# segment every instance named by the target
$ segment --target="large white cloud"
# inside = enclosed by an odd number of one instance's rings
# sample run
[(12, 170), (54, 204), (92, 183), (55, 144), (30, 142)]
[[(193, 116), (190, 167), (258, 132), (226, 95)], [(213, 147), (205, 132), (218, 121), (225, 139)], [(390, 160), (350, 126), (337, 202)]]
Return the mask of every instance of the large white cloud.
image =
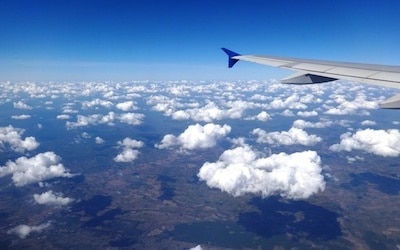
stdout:
[(57, 177), (70, 177), (74, 176), (68, 172), (65, 168), (60, 162), (61, 158), (53, 152), (44, 152), (30, 158), (25, 157), (21, 157), (14, 161), (8, 161), (5, 166), (0, 167), (0, 177), (8, 175), (12, 175), (12, 180), (16, 186), (23, 186), (28, 184), (40, 182), (46, 180)]
[(231, 127), (226, 124), (222, 126), (217, 124), (209, 123), (203, 126), (199, 124), (191, 125), (181, 134), (179, 136), (175, 136), (170, 134), (165, 135), (160, 144), (154, 145), (158, 148), (162, 149), (166, 149), (176, 147), (180, 147), (181, 150), (192, 150), (202, 148), (210, 148), (216, 146), (217, 140), (226, 136), (231, 131)]
[(51, 223), (50, 222), (46, 222), (37, 226), (31, 226), (23, 224), (17, 226), (7, 231), (8, 234), (15, 234), (18, 236), (22, 239), (24, 239), (32, 233), (39, 233), (46, 229), (46, 228), (50, 227)]
[(230, 194), (235, 196), (239, 196), (248, 193), (258, 194), (264, 197), (275, 195), (279, 195), (286, 198), (295, 199), (305, 199), (318, 192), (324, 190), (325, 186), (324, 178), (322, 174), (321, 160), (317, 153), (313, 151), (308, 151), (290, 154), (281, 153), (272, 155), (268, 157), (262, 157), (260, 152), (253, 151), (249, 145), (243, 145), (233, 149), (227, 150), (220, 156), (218, 162), (206, 162), (200, 169), (198, 175), (200, 179), (206, 181), (207, 185), (213, 188), (217, 188)]
[(41, 194), (34, 194), (33, 197), (36, 203), (40, 204), (56, 206), (64, 206), (69, 204), (74, 200), (71, 198), (67, 197), (63, 197), (63, 195), (59, 193), (55, 193), (51, 190), (48, 191)]
[(36, 149), (39, 145), (39, 144), (34, 137), (27, 137), (24, 139), (20, 138), (24, 132), (24, 130), (16, 128), (14, 128), (14, 127), (10, 125), (6, 127), (0, 127), (0, 148), (4, 148), (4, 144), (6, 143), (10, 145), (11, 149), (18, 152), (23, 152), (27, 150), (32, 150)]
[(123, 148), (122, 152), (115, 157), (114, 160), (116, 162), (131, 162), (135, 160), (138, 156), (140, 152), (136, 149), (134, 148), (139, 148), (143, 147), (144, 143), (140, 141), (135, 140), (128, 137), (123, 140), (124, 141), (119, 141), (117, 144)]
[(396, 157), (400, 155), (400, 130), (396, 129), (386, 130), (382, 130), (366, 129), (364, 130), (360, 130), (353, 134), (349, 132), (342, 134), (340, 143), (332, 145), (330, 148), (333, 151), (351, 151), (354, 149), (359, 150), (363, 150), (367, 152), (382, 156)]
[(259, 143), (277, 144), (282, 145), (290, 145), (299, 144), (303, 145), (308, 146), (314, 145), (323, 139), (315, 135), (309, 134), (302, 129), (297, 128), (293, 127), (288, 131), (276, 132), (272, 132), (268, 133), (260, 128), (253, 129), (252, 133), (258, 137), (256, 141)]

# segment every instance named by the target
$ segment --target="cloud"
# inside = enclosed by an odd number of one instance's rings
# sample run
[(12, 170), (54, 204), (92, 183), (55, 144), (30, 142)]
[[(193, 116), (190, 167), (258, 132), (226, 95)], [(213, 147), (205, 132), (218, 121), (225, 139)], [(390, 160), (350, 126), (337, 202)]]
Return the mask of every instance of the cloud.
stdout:
[(46, 222), (37, 226), (33, 226), (25, 225), (26, 224), (19, 225), (10, 230), (7, 231), (8, 234), (15, 234), (21, 238), (22, 239), (24, 239), (32, 233), (39, 233), (46, 229), (46, 228), (50, 227), (51, 223), (50, 222)]
[(57, 115), (57, 117), (56, 118), (60, 120), (65, 120), (70, 119), (70, 116), (65, 114), (61, 114), (63, 115)]
[(279, 195), (286, 198), (295, 199), (305, 199), (318, 192), (324, 190), (325, 186), (324, 178), (322, 174), (321, 160), (317, 153), (313, 151), (307, 151), (290, 154), (282, 153), (278, 154), (274, 154), (268, 157), (262, 157), (261, 153), (254, 151), (247, 145), (243, 145), (226, 151), (220, 156), (218, 162), (205, 162), (199, 171), (198, 176), (201, 180), (206, 181), (208, 187), (217, 188), (234, 196), (239, 196), (248, 193), (259, 194), (264, 197), (275, 195)]
[(138, 108), (136, 107), (135, 106), (133, 101), (125, 101), (127, 102), (122, 102), (117, 104), (116, 107), (121, 110), (124, 111), (136, 110)]
[(107, 115), (95, 114), (87, 116), (81, 115), (77, 115), (77, 121), (75, 122), (71, 122), (69, 121), (68, 120), (66, 124), (68, 129), (72, 129), (84, 126), (92, 125), (105, 124), (112, 125), (114, 124), (115, 116), (116, 116), (114, 112), (108, 112), (108, 114)]
[(340, 136), (341, 140), (339, 144), (335, 144), (330, 147), (330, 150), (335, 151), (351, 151), (354, 149), (361, 150), (378, 155), (388, 157), (396, 157), (400, 155), (400, 130), (394, 129), (386, 130), (380, 130), (366, 129), (364, 130), (360, 130), (353, 134), (349, 132), (345, 133)]
[(369, 120), (365, 120), (361, 122), (361, 125), (364, 126), (373, 126), (377, 125), (376, 122)]
[(266, 112), (265, 111), (261, 111), (260, 113), (254, 116), (252, 116), (245, 119), (248, 120), (255, 120), (264, 121), (264, 122), (269, 120), (271, 119), (271, 115), (270, 115)]
[(135, 113), (127, 113), (119, 115), (111, 111), (112, 112), (107, 112), (109, 113), (105, 115), (99, 114), (94, 114), (86, 116), (82, 115), (77, 115), (77, 122), (72, 122), (68, 121), (67, 120), (66, 125), (68, 129), (74, 129), (80, 127), (92, 125), (106, 124), (110, 126), (114, 125), (114, 121), (117, 119), (121, 122), (130, 124), (131, 125), (139, 125), (141, 124), (144, 117), (144, 115), (143, 114)]
[(39, 145), (39, 144), (34, 137), (27, 137), (23, 140), (21, 137), (25, 130), (16, 128), (10, 125), (6, 127), (0, 127), (0, 148), (4, 148), (4, 144), (6, 143), (10, 145), (11, 149), (17, 152), (21, 153), (28, 150), (29, 151), (36, 149)]
[(103, 144), (105, 141), (100, 137), (96, 137), (95, 140), (96, 144)]
[(18, 109), (31, 110), (32, 108), (32, 107), (21, 101), (17, 101), (19, 102), (14, 102), (13, 104), (14, 108)]
[(192, 248), (189, 249), (191, 250), (202, 250), (204, 249), (200, 246), (202, 245), (198, 245)]
[(12, 175), (12, 180), (16, 186), (23, 186), (28, 184), (40, 182), (49, 179), (57, 177), (72, 177), (73, 175), (68, 172), (65, 168), (60, 162), (61, 158), (53, 152), (44, 152), (46, 153), (41, 153), (31, 158), (23, 157), (18, 158), (15, 162), (11, 161), (8, 161), (5, 166), (0, 167), (0, 177), (8, 175)]
[(226, 124), (222, 126), (213, 123), (209, 123), (203, 126), (199, 124), (191, 125), (181, 134), (177, 137), (173, 135), (169, 134), (165, 135), (160, 144), (156, 144), (155, 147), (162, 149), (166, 149), (176, 147), (180, 147), (181, 150), (192, 150), (202, 148), (210, 148), (215, 146), (218, 139), (225, 137), (231, 131), (231, 127)]
[(64, 197), (63, 196), (61, 193), (55, 193), (51, 190), (48, 191), (41, 194), (34, 194), (33, 196), (36, 203), (40, 204), (56, 206), (62, 206), (70, 204), (73, 200), (72, 198)]
[[(348, 99), (347, 101), (345, 96), (341, 95), (330, 95), (336, 100), (334, 101), (340, 105), (337, 107), (328, 107), (328, 110), (324, 113), (328, 114), (333, 115), (341, 115), (354, 114), (357, 110), (361, 109), (365, 110), (366, 109), (375, 109), (379, 108), (378, 101), (368, 101), (366, 95), (363, 93), (358, 93), (354, 100), (350, 101)], [(365, 114), (369, 114), (367, 113), (362, 113)]]
[(140, 148), (144, 146), (144, 143), (140, 141), (135, 140), (128, 137), (123, 140), (124, 141), (119, 141), (117, 144), (123, 148), (122, 152), (115, 157), (114, 160), (116, 162), (131, 162), (135, 160), (138, 156), (140, 152), (134, 148)]
[(29, 115), (23, 114), (21, 115), (15, 115), (11, 116), (12, 119), (19, 120), (23, 120), (31, 118), (31, 116)]
[(252, 131), (252, 134), (258, 136), (256, 141), (259, 143), (277, 144), (282, 145), (290, 145), (299, 144), (303, 145), (308, 146), (314, 145), (323, 139), (315, 135), (310, 135), (305, 131), (301, 129), (297, 128), (292, 128), (288, 131), (276, 132), (272, 132), (268, 133), (260, 128), (257, 128)]
[(297, 94), (293, 94), (285, 99), (285, 100), (280, 99), (280, 97), (278, 97), (272, 101), (269, 105), (270, 108), (273, 109), (306, 109), (307, 107), (308, 106), (302, 103), (301, 102), (300, 98)]
[(318, 115), (318, 111), (317, 113), (314, 109), (314, 111), (298, 111), (297, 114), (298, 116), (307, 117), (317, 116)]
[(91, 101), (85, 101), (82, 103), (82, 107), (85, 109), (91, 108), (93, 107), (100, 106), (109, 108), (109, 107), (113, 106), (113, 103), (109, 101), (99, 99), (95, 99)]
[(331, 126), (334, 123), (331, 121), (326, 120), (324, 121), (316, 122), (314, 123), (306, 121), (300, 119), (295, 121), (294, 120), (293, 127), (301, 129), (308, 128), (323, 128)]
[(126, 123), (132, 125), (139, 125), (141, 124), (144, 117), (144, 115), (139, 113), (126, 113), (121, 115), (120, 114), (119, 120), (124, 123)]

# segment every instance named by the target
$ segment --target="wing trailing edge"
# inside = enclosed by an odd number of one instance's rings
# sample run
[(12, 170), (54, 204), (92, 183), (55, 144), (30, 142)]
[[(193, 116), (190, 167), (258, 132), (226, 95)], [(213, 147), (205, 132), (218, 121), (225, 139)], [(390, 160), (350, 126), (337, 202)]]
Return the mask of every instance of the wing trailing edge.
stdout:
[[(396, 88), (400, 89), (400, 66), (379, 65), (371, 64), (354, 63), (307, 59), (292, 58), (271, 56), (247, 55), (242, 55), (225, 48), (221, 48), (228, 56), (228, 65), (230, 69), (240, 60), (291, 70), (297, 73), (281, 80), (282, 83), (293, 84), (313, 84), (334, 81), (339, 79), (346, 80), (392, 88)], [(381, 103), (381, 108), (393, 108), (400, 109), (400, 93)]]

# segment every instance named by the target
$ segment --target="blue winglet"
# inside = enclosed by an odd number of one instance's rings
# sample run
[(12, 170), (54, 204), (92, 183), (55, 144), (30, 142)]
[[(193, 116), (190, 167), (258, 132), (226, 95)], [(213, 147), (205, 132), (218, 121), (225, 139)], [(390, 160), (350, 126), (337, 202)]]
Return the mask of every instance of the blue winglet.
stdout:
[(232, 68), (239, 59), (234, 59), (231, 57), (239, 56), (241, 55), (237, 53), (232, 51), (225, 48), (221, 48), (228, 56), (229, 57), (228, 66), (230, 68)]

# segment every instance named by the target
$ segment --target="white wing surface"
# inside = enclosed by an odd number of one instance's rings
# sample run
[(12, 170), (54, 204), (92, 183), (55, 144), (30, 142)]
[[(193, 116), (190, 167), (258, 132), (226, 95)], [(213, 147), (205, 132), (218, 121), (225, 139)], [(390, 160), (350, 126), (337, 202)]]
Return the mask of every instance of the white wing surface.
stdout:
[[(281, 80), (282, 83), (293, 84), (311, 84), (327, 82), (341, 79), (382, 86), (392, 88), (396, 88), (400, 89), (400, 66), (379, 65), (330, 61), (279, 57), (270, 56), (248, 55), (242, 55), (224, 48), (221, 49), (229, 56), (229, 67), (231, 68), (236, 62), (240, 60), (281, 68), (292, 70), (297, 73)], [(400, 108), (400, 94), (398, 94), (381, 103), (381, 108)]]

